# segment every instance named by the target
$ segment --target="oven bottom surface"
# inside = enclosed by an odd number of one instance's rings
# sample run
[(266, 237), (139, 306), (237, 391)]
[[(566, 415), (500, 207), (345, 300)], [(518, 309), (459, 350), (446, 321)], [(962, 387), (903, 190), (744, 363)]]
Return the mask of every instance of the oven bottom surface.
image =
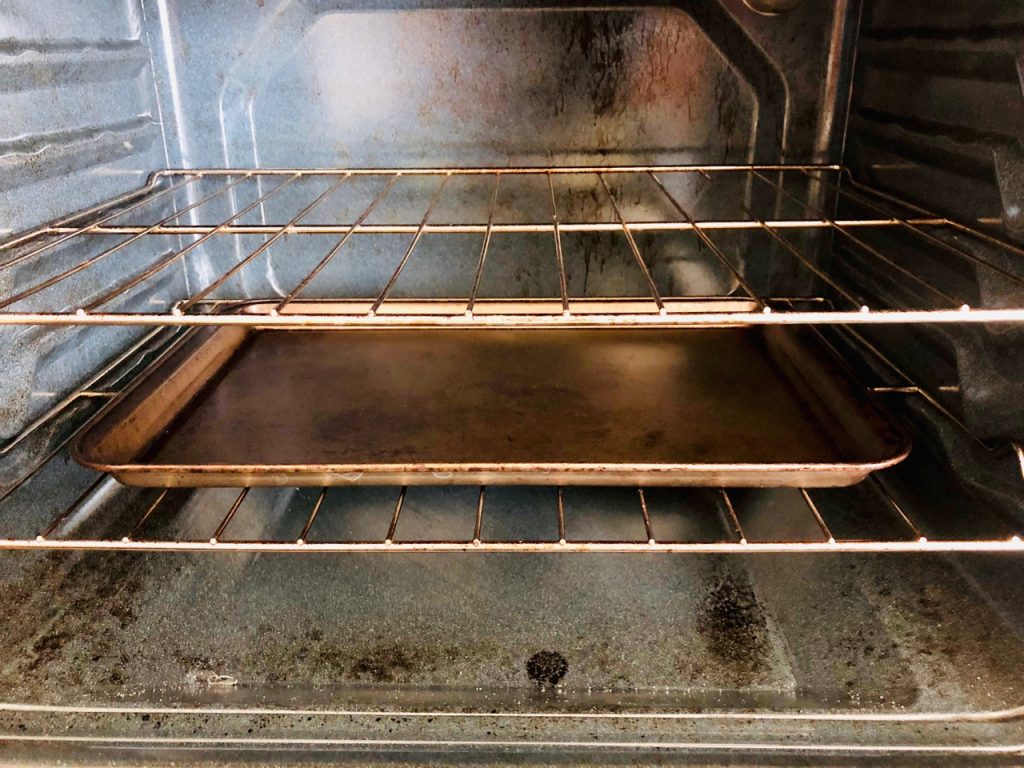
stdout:
[(0, 734), (94, 740), (101, 745), (135, 739), (152, 746), (201, 745), (386, 746), (470, 745), (623, 747), (717, 744), (733, 750), (745, 745), (871, 747), (1002, 750), (1021, 733), (1011, 710), (1023, 700), (1020, 679), (1024, 642), (1016, 629), (980, 596), (978, 579), (1013, 590), (1021, 575), (1020, 559), (857, 556), (746, 557), (635, 555), (381, 555), (315, 556), (92, 553), (39, 556), (24, 553), (4, 559), (8, 619), (1, 625)]

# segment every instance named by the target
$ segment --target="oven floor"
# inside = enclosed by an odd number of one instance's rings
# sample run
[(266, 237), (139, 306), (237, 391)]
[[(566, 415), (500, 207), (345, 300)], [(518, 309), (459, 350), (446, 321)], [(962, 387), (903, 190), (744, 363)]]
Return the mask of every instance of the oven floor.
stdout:
[[(349, 555), (59, 553), (5, 557), (7, 620), (0, 625), (0, 700), (50, 703), (214, 699), (272, 702), (302, 700), (346, 704), (521, 709), (543, 706), (578, 711), (694, 707), (841, 710), (992, 710), (1024, 702), (1017, 672), (1024, 661), (1024, 643), (951, 560), (928, 556), (772, 555), (489, 554)], [(445, 539), (466, 517), (454, 508), (472, 501), (472, 488), (410, 490), (402, 519), (408, 536)], [(322, 510), (317, 528), (322, 536), (360, 536), (381, 523), (380, 489), (351, 489)], [(550, 511), (539, 497), (548, 489), (507, 490), (492, 501), (488, 538), (499, 539), (550, 525)], [(302, 505), (280, 504), (269, 488), (231, 523), (234, 539), (293, 529)], [(567, 525), (596, 538), (632, 535), (615, 511), (615, 496), (595, 491), (590, 509), (567, 510)], [(206, 524), (206, 512), (224, 509), (209, 493), (196, 495), (161, 523), (172, 536)], [(1010, 585), (1017, 561), (994, 559)]]

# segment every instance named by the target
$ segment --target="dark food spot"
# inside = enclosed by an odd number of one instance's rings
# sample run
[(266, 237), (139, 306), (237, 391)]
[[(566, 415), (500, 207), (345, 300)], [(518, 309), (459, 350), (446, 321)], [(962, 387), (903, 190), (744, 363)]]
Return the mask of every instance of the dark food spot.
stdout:
[(376, 682), (388, 682), (393, 681), (397, 673), (408, 673), (415, 669), (414, 657), (399, 645), (375, 647), (352, 662), (351, 673), (358, 678), (367, 677)]
[(64, 633), (56, 633), (41, 637), (33, 646), (34, 650), (38, 653), (43, 653), (55, 651), (59, 651), (70, 637)]
[(564, 656), (557, 652), (549, 651), (541, 651), (528, 658), (526, 665), (527, 675), (540, 685), (557, 685), (567, 673), (569, 665)]
[(697, 625), (707, 644), (710, 654), (720, 661), (735, 685), (750, 685), (768, 663), (767, 623), (762, 606), (748, 583), (727, 576), (712, 586), (703, 601)]
[(665, 434), (664, 430), (659, 429), (647, 431), (639, 440), (641, 446), (645, 448), (654, 448), (659, 446), (665, 439)]
[(39, 638), (33, 645), (33, 650), (36, 655), (35, 658), (30, 665), (30, 669), (36, 669), (51, 662), (59, 656), (64, 646), (71, 638), (69, 634), (62, 632), (56, 632)]

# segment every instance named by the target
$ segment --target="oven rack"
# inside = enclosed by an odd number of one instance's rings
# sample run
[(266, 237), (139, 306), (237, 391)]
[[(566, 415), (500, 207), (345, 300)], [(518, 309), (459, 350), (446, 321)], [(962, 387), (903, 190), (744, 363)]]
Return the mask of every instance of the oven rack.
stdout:
[[(694, 518), (714, 516), (716, 534), (692, 541), (661, 537), (657, 516), (649, 511), (649, 496), (666, 490), (633, 488), (633, 500), (616, 507), (616, 516), (634, 520), (641, 537), (620, 541), (579, 536), (565, 506), (578, 489), (550, 488), (551, 510), (540, 512), (558, 536), (533, 540), (495, 540), (483, 534), (489, 513), (488, 498), (501, 489), (477, 487), (473, 509), (463, 509), (464, 526), (473, 535), (439, 540), (408, 540), (402, 537), (403, 510), (409, 489), (396, 487), (375, 516), (382, 522), (376, 539), (318, 539), (333, 494), (346, 494), (347, 488), (305, 489), (308, 504), (291, 515), (288, 536), (249, 538), (233, 536), (232, 525), (252, 493), (288, 493), (289, 489), (127, 489), (105, 473), (93, 473), (86, 487), (29, 535), (11, 533), (23, 523), (7, 509), (38, 478), (46, 467), (66, 460), (68, 450), (99, 405), (119, 395), (140, 371), (177, 343), (184, 330), (154, 328), (1, 446), (0, 459), (50, 434), (59, 435), (50, 448), (34, 451), (40, 456), (18, 480), (0, 488), (0, 550), (70, 550), (160, 552), (361, 552), (680, 553), (761, 554), (794, 552), (893, 553), (1024, 552), (1021, 531), (996, 515), (980, 514), (965, 537), (957, 520), (965, 513), (955, 509), (911, 510), (899, 501), (905, 469), (901, 464), (848, 489), (676, 489), (681, 498), (672, 513)], [(751, 504), (744, 495), (761, 494), (759, 504), (775, 494), (789, 512), (788, 536), (767, 534), (746, 522)], [(173, 522), (184, 493), (203, 511), (202, 522), (188, 533), (156, 536), (146, 532), (155, 521)], [(869, 388), (884, 397), (920, 397), (972, 438), (965, 425), (928, 391), (907, 378), (907, 386), (878, 385)], [(91, 527), (90, 518), (118, 493), (136, 493), (124, 514), (103, 529), (103, 535), (81, 536), (80, 531)], [(865, 530), (850, 530), (849, 514), (852, 509)], [(1024, 450), (1012, 445), (1024, 473)]]
[[(845, 510), (865, 503), (854, 499), (865, 483), (847, 488), (761, 490), (763, 494), (791, 494), (787, 506), (804, 536), (751, 535), (745, 527), (743, 502), (735, 499), (749, 490), (696, 488), (685, 490), (688, 495), (713, 495), (722, 535), (713, 541), (678, 541), (662, 539), (646, 505), (651, 490), (635, 487), (634, 503), (623, 505), (623, 515), (641, 520), (646, 537), (628, 541), (596, 541), (574, 536), (565, 518), (565, 495), (579, 493), (574, 488), (552, 489), (551, 518), (557, 521), (558, 538), (546, 541), (490, 541), (480, 535), (487, 510), (487, 488), (479, 487), (474, 511), (465, 512), (473, 518), (473, 536), (458, 540), (406, 541), (397, 536), (407, 487), (393, 488), (394, 498), (378, 513), (390, 522), (376, 540), (315, 541), (316, 522), (329, 495), (345, 493), (345, 487), (321, 489), (294, 521), (294, 537), (270, 540), (230, 538), (230, 526), (255, 488), (242, 488), (227, 501), (215, 495), (224, 489), (199, 488), (193, 492), (207, 512), (209, 526), (202, 536), (158, 539), (139, 535), (146, 523), (176, 514), (167, 497), (182, 490), (146, 489), (108, 535), (90, 539), (77, 535), (80, 526), (116, 493), (129, 492), (107, 473), (93, 473), (87, 487), (30, 535), (10, 533), (18, 518), (5, 511), (18, 493), (27, 489), (51, 465), (69, 461), (69, 448), (100, 405), (121, 394), (140, 373), (177, 345), (185, 329), (151, 329), (0, 446), (0, 462), (23, 449), (36, 457), (25, 472), (0, 488), (0, 550), (45, 550), (238, 552), (606, 552), (739, 554), (801, 552), (872, 553), (1023, 552), (1021, 533), (1013, 524), (994, 516), (973, 523), (968, 536), (956, 531), (964, 512), (956, 509), (910, 510), (898, 501), (900, 481), (902, 465), (870, 477), (870, 512), (865, 519), (876, 522), (887, 521), (891, 536), (862, 536), (858, 530), (837, 536), (829, 519), (843, 519)], [(882, 397), (919, 398), (947, 422), (990, 453), (1014, 452), (1020, 478), (1024, 480), (1024, 450), (1019, 444), (990, 445), (974, 435), (966, 424), (944, 406), (939, 394), (951, 387), (923, 387), (853, 328), (839, 328), (845, 340), (876, 359), (900, 381), (867, 387)], [(679, 506), (680, 514), (708, 515), (707, 498), (698, 511)], [(837, 347), (821, 330), (815, 329), (822, 342)]]
[[(204, 169), (157, 171), (137, 190), (0, 243), (0, 277), (43, 264), (49, 255), (60, 254), (60, 268), (20, 283), (0, 294), (0, 325), (237, 325), (302, 326), (474, 325), (659, 324), (711, 325), (737, 321), (760, 324), (988, 323), (1024, 321), (1024, 271), (1016, 267), (1024, 249), (998, 235), (998, 218), (955, 221), (861, 184), (837, 165), (634, 166), (512, 168)], [(391, 276), (372, 296), (348, 297), (344, 310), (315, 316), (289, 312), (289, 304), (308, 293), (326, 267), (342, 261), (356, 238), (404, 238)], [(480, 236), (467, 295), (427, 301), (413, 313), (394, 291), (426, 236)], [(550, 268), (557, 273), (558, 292), (544, 300), (496, 300), (480, 291), (490, 252), (501, 238), (525, 234), (549, 237)], [(578, 233), (614, 235), (647, 293), (618, 302), (574, 293), (566, 260), (566, 240)], [(665, 290), (638, 241), (643, 237), (695, 237), (706, 264), (728, 275), (735, 288), (720, 297)], [(263, 267), (269, 251), (286, 238), (303, 238), (315, 262), (289, 285), (276, 287), (276, 308), (263, 317), (210, 311), (223, 303), (259, 297), (232, 294), (232, 286)], [(867, 299), (823, 267), (798, 239), (814, 234), (831, 236), (879, 271), (913, 288), (916, 300)], [(208, 246), (247, 236), (262, 237), (213, 274), (190, 282), (185, 293), (155, 310), (131, 311), (113, 306), (169, 271), (182, 270)], [(803, 296), (768, 295), (754, 287), (742, 254), (723, 241), (758, 235), (815, 286)], [(912, 260), (904, 247), (885, 249), (869, 239), (877, 233), (903, 236), (961, 270), (972, 270), (998, 288), (975, 296), (961, 295)], [(479, 215), (461, 220), (431, 220), (458, 181), (483, 182)], [(375, 184), (354, 218), (342, 222), (317, 219), (317, 212), (341, 190), (361, 179)], [(376, 220), (374, 216), (404, 184), (426, 185), (411, 220)], [(736, 216), (708, 217), (681, 203), (679, 189), (695, 187), (731, 201)], [(116, 282), (97, 293), (88, 275), (117, 256)], [(526, 184), (525, 200), (501, 197), (513, 179)], [(231, 215), (209, 222), (203, 214), (214, 204), (227, 204)], [(518, 212), (527, 202), (533, 213), (504, 220), (510, 206)], [(81, 279), (88, 295), (75, 296), (74, 285)], [(168, 236), (177, 237), (179, 246), (165, 253)], [(83, 247), (98, 237), (104, 241), (101, 249)], [(593, 198), (584, 206), (567, 192)], [(747, 299), (725, 307), (715, 299)], [(836, 217), (829, 210), (856, 211)], [(243, 202), (239, 192), (253, 187)]]
[[(752, 554), (807, 553), (1024, 553), (1024, 542), (1019, 534), (969, 540), (926, 535), (880, 479), (870, 480), (881, 505), (871, 513), (874, 524), (883, 519), (898, 523), (900, 535), (873, 538), (834, 535), (828, 509), (818, 497), (823, 491), (796, 490), (804, 507), (805, 523), (812, 523), (816, 534), (786, 538), (751, 536), (742, 520), (745, 510), (734, 502), (735, 489), (687, 489), (689, 496), (717, 493), (722, 536), (712, 540), (659, 540), (643, 487), (636, 489), (636, 509), (616, 511), (642, 521), (646, 539), (609, 540), (575, 537), (566, 519), (566, 495), (575, 489), (552, 488), (555, 501), (550, 512), (557, 524), (558, 538), (530, 540), (489, 540), (482, 532), (486, 517), (487, 487), (479, 486), (472, 536), (464, 538), (401, 539), (402, 511), (409, 488), (394, 488), (395, 499), (389, 510), (382, 510), (379, 536), (372, 540), (318, 540), (316, 526), (329, 493), (345, 494), (346, 488), (321, 488), (304, 515), (296, 518), (294, 538), (232, 538), (230, 527), (254, 488), (240, 488), (219, 515), (209, 516), (210, 529), (206, 537), (157, 537), (140, 535), (147, 525), (158, 520), (173, 489), (156, 490), (121, 530), (106, 538), (79, 538), (72, 533), (94, 509), (93, 498), (107, 496), (118, 485), (110, 476), (102, 475), (33, 538), (0, 538), (0, 550), (54, 550), (152, 552), (395, 553), (657, 553)], [(760, 494), (794, 492), (794, 489), (761, 489)], [(190, 493), (213, 496), (212, 489), (196, 489)], [(684, 505), (679, 511), (682, 515), (696, 513)], [(217, 503), (199, 501), (202, 507)], [(802, 531), (810, 525), (797, 525)]]
[[(96, 238), (124, 238), (85, 259), (61, 263), (55, 274), (0, 298), (0, 325), (153, 325), (137, 342), (0, 445), (0, 461), (89, 404), (90, 409), (122, 392), (126, 369), (139, 366), (179, 337), (183, 326), (228, 324), (294, 326), (481, 325), (798, 323), (839, 326), (814, 329), (825, 341), (840, 339), (876, 361), (888, 380), (869, 387), (883, 397), (919, 398), (986, 451), (1013, 451), (1024, 476), (1024, 449), (1015, 444), (999, 446), (981, 441), (943, 401), (944, 388), (923, 386), (853, 326), (874, 323), (1016, 322), (1024, 319), (1024, 308), (971, 306), (950, 295), (944, 306), (865, 306), (789, 239), (794, 235), (812, 233), (840, 238), (898, 276), (908, 269), (864, 239), (872, 232), (899, 232), (1014, 288), (1024, 281), (990, 259), (1024, 257), (1024, 250), (990, 233), (997, 220), (953, 221), (859, 184), (839, 166), (739, 166), (298, 170), (209, 170), (157, 172), (144, 187), (0, 244), (0, 277)], [(827, 552), (1019, 552), (1021, 532), (999, 525), (969, 535), (943, 534), (943, 524), (905, 509), (889, 487), (889, 472), (871, 481), (878, 516), (897, 522), (898, 536), (832, 535), (830, 503), (822, 503), (822, 491), (799, 490), (798, 507), (815, 536), (748, 536), (732, 489), (716, 491), (723, 536), (713, 541), (663, 540), (647, 512), (645, 490), (639, 488), (631, 515), (640, 517), (647, 537), (634, 540), (587, 540), (566, 526), (562, 490), (550, 513), (558, 519), (560, 536), (550, 541), (495, 541), (480, 537), (488, 490), (480, 488), (473, 537), (438, 541), (397, 539), (405, 489), (380, 513), (392, 523), (373, 540), (310, 541), (324, 499), (345, 489), (320, 492), (290, 538), (244, 540), (231, 538), (231, 525), (252, 489), (243, 489), (224, 507), (211, 495), (211, 529), (196, 537), (147, 538), (137, 534), (147, 522), (172, 514), (165, 491), (138, 503), (121, 528), (101, 537), (79, 537), (78, 528), (118, 486), (110, 476), (98, 475), (80, 495), (30, 536), (6, 533), (5, 504), (52, 462), (63, 461), (81, 423), (43, 451), (16, 480), (0, 488), (0, 549), (53, 550), (319, 552), (695, 552), (722, 553)], [(401, 260), (379, 294), (334, 303), (345, 311), (307, 316), (288, 314), (288, 304), (315, 280), (324, 262), (337, 256), (353, 237), (409, 236)], [(652, 290), (648, 297), (615, 298), (570, 296), (561, 238), (573, 231), (620, 234), (624, 250)], [(465, 297), (410, 301), (389, 295), (425, 235), (480, 235), (472, 290)], [(517, 232), (547, 236), (562, 295), (544, 299), (495, 299), (479, 293), (490, 243)], [(736, 277), (737, 292), (729, 296), (675, 296), (659, 292), (637, 240), (648, 233), (698, 237), (708, 257)], [(366, 214), (346, 223), (303, 224), (303, 217), (345, 183), (357, 177), (378, 177), (377, 203), (410, 176), (438, 183), (417, 223), (374, 223)], [(308, 238), (324, 255), (313, 270), (282, 292), (275, 315), (224, 314), (218, 309), (250, 297), (225, 294), (231, 280), (254, 268), (275, 242), (288, 237)], [(145, 285), (165, 268), (181, 268), (207, 242), (260, 235), (265, 240), (220, 273), (157, 313), (110, 311), (106, 305)], [(763, 234), (817, 280), (819, 290), (804, 296), (768, 297), (752, 289), (732, 255), (718, 245), (722, 236), (752, 232)], [(756, 217), (742, 200), (745, 218), (712, 219), (691, 214), (671, 195), (669, 179), (689, 176), (713, 185), (719, 178), (738, 182), (746, 201), (768, 193), (773, 211), (802, 210), (811, 217)], [(136, 271), (124, 272), (101, 296), (73, 309), (38, 304), (48, 288), (73, 279), (134, 244), (150, 259)], [(430, 215), (452, 177), (479, 177), (493, 185), (483, 221), (431, 224)], [(507, 177), (527, 177), (547, 191), (552, 204), (550, 218), (503, 223), (496, 221), (496, 194)], [(600, 194), (613, 217), (558, 215), (556, 191), (570, 177)], [(287, 216), (286, 223), (242, 223), (244, 213), (260, 210), (285, 185), (293, 191), (320, 182)], [(650, 215), (658, 207), (645, 199), (631, 201), (648, 215), (627, 218), (615, 191), (625, 179), (645, 182), (675, 213), (674, 218)], [(204, 204), (251, 182), (259, 187), (252, 200), (220, 223), (200, 224)], [(214, 190), (183, 205), (175, 197), (202, 179), (215, 182)], [(872, 215), (831, 217), (822, 212), (836, 205), (837, 197)], [(163, 256), (151, 242), (167, 234), (181, 239), (181, 247)], [(136, 219), (159, 199), (174, 206), (158, 218)], [(937, 297), (943, 290), (914, 275), (921, 290)], [(176, 221), (188, 213), (191, 223)]]

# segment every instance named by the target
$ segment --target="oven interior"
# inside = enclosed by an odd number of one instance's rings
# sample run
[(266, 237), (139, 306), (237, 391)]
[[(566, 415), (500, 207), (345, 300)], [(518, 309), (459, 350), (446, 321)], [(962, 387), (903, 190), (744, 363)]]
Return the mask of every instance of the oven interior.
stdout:
[[(377, 0), (99, 0), (65, 5), (14, 0), (0, 11), (0, 420), (0, 737), (2, 761), (350, 760), (601, 761), (856, 759), (1013, 761), (1024, 745), (1024, 559), (1024, 375), (1024, 106), (1020, 52), (1024, 15), (1017, 3), (907, 0), (683, 0), (665, 5)], [(274, 301), (282, 328), (309, 302), (334, 301), (330, 322), (399, 322), (410, 317), (480, 328), (512, 314), (547, 323), (641, 322), (684, 315), (694, 322), (795, 323), (812, 330), (899, 421), (914, 444), (908, 459), (848, 488), (463, 486), (406, 486), (134, 488), (77, 464), (70, 452), (86, 422), (199, 322), (218, 322), (227, 306)]]

